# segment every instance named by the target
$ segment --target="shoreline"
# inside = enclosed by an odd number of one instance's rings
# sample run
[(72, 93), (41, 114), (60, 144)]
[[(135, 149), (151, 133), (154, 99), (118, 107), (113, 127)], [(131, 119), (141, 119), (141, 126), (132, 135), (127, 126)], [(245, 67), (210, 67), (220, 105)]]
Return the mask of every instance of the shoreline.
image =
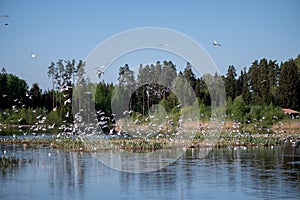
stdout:
[[(269, 127), (257, 126), (254, 124), (242, 124), (228, 120), (220, 127), (216, 130), (211, 130), (207, 122), (201, 122), (199, 127), (199, 121), (188, 122), (182, 126), (186, 133), (193, 133), (193, 138), (189, 139), (179, 139), (175, 137), (169, 137), (166, 135), (158, 138), (154, 137), (148, 139), (142, 138), (113, 138), (102, 140), (100, 144), (107, 143), (106, 146), (113, 146), (114, 149), (137, 152), (141, 151), (154, 151), (160, 149), (170, 148), (179, 146), (186, 148), (219, 147), (234, 147), (243, 146), (247, 147), (256, 146), (272, 146), (289, 144), (293, 145), (296, 141), (300, 141), (300, 120), (278, 122)], [(54, 129), (44, 131), (40, 130), (39, 133), (30, 130), (31, 125), (7, 125), (1, 124), (0, 128), (4, 126), (11, 128), (10, 133), (8, 134), (0, 134), (0, 144), (21, 144), (35, 147), (42, 146), (48, 146), (51, 148), (61, 148), (76, 151), (93, 151), (93, 148), (87, 148), (87, 143), (83, 141), (80, 136), (70, 137), (63, 135), (57, 134), (59, 131), (56, 126)], [(28, 129), (25, 136), (25, 131), (14, 131), (21, 127)], [(165, 126), (164, 128), (167, 130), (172, 127)], [(131, 128), (136, 131), (136, 125)], [(171, 129), (175, 132), (179, 130)], [(103, 145), (99, 148), (103, 150)]]
[(124, 139), (96, 139), (83, 141), (80, 137), (69, 138), (67, 137), (55, 138), (57, 137), (49, 138), (32, 138), (28, 139), (8, 138), (0, 138), (0, 144), (5, 145), (17, 144), (18, 145), (24, 145), (35, 148), (42, 147), (56, 148), (74, 151), (82, 151), (91, 152), (99, 150), (121, 150), (137, 152), (144, 152), (153, 151), (161, 149), (175, 148), (179, 147), (186, 148), (198, 148), (215, 147), (219, 148), (224, 147), (267, 147), (287, 145), (294, 146), (295, 142), (300, 141), (300, 134), (291, 134), (271, 135), (259, 134), (242, 137), (232, 137), (226, 136), (222, 135), (217, 139), (212, 138), (187, 140), (173, 139)]

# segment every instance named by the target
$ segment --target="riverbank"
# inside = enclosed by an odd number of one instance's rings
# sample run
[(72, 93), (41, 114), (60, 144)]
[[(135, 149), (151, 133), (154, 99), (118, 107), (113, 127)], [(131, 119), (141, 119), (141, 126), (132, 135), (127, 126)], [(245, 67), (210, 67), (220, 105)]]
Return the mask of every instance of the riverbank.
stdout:
[(65, 137), (59, 138), (38, 138), (25, 139), (3, 138), (0, 139), (0, 144), (5, 145), (17, 144), (25, 146), (29, 148), (36, 148), (43, 147), (56, 148), (74, 151), (79, 151), (92, 152), (97, 151), (120, 150), (135, 152), (145, 152), (154, 151), (160, 149), (180, 147), (187, 148), (217, 147), (234, 147), (243, 146), (247, 147), (260, 146), (267, 146), (294, 145), (296, 141), (300, 140), (300, 134), (285, 134), (287, 133), (279, 134), (237, 134), (233, 135), (229, 133), (221, 133), (218, 138), (213, 137), (207, 138), (196, 138), (191, 140), (177, 139), (166, 139), (162, 138), (158, 139), (95, 139), (85, 140), (81, 138), (69, 138)]
[[(182, 128), (186, 132), (188, 133), (189, 139), (175, 136), (172, 137), (166, 134), (160, 134), (160, 137), (143, 138), (143, 139), (134, 137), (126, 139), (119, 138), (101, 139), (93, 139), (89, 140), (78, 137), (59, 136), (56, 134), (49, 134), (45, 136), (45, 133), (26, 137), (22, 137), (17, 134), (0, 138), (0, 144), (20, 144), (35, 148), (43, 146), (47, 146), (51, 148), (59, 148), (74, 151), (87, 151), (120, 150), (139, 152), (145, 152), (154, 151), (160, 149), (179, 147), (189, 148), (208, 147), (251, 146), (260, 146), (293, 145), (296, 141), (300, 140), (300, 124), (299, 120), (291, 121), (279, 122), (269, 127), (265, 127), (254, 124), (241, 124), (237, 122), (229, 121), (217, 127), (217, 132), (211, 130), (210, 124), (203, 122), (199, 124), (199, 123), (195, 121), (184, 124)], [(131, 126), (132, 130), (137, 130), (144, 126), (139, 124), (139, 128), (136, 126)], [(173, 127), (164, 127), (165, 130), (158, 132), (161, 133), (169, 131)]]

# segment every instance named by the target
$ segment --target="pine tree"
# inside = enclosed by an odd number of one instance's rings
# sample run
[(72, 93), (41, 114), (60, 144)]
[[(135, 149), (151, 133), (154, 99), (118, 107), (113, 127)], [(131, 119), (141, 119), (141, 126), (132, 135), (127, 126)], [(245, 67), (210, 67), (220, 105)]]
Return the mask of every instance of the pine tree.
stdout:
[(299, 109), (299, 98), (298, 100), (299, 94), (299, 80), (297, 68), (296, 63), (292, 59), (288, 61), (281, 64), (281, 72), (279, 78), (279, 93), (278, 93), (280, 105), (283, 107), (287, 107), (295, 109)]
[(226, 96), (227, 98), (231, 98), (233, 100), (235, 99), (237, 92), (238, 94), (237, 89), (236, 71), (234, 67), (234, 66), (230, 65), (227, 71), (227, 72), (225, 80), (225, 86)]

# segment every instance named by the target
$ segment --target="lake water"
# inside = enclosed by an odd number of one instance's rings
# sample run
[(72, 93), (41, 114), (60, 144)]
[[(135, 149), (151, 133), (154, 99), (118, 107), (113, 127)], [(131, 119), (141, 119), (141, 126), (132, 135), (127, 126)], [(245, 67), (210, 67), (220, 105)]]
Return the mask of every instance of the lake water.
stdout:
[(114, 170), (104, 165), (88, 153), (76, 152), (69, 152), (62, 150), (43, 147), (35, 149), (20, 145), (1, 146), (7, 149), (7, 154), (13, 154), (28, 160), (19, 162), (17, 166), (1, 169), (0, 176), (0, 199), (20, 199), (24, 200), (43, 199), (299, 199), (300, 193), (300, 151), (291, 147), (232, 149), (225, 148), (221, 149), (213, 149), (204, 159), (198, 156), (203, 149), (188, 149), (180, 158), (170, 165), (160, 170), (144, 173), (131, 173)]

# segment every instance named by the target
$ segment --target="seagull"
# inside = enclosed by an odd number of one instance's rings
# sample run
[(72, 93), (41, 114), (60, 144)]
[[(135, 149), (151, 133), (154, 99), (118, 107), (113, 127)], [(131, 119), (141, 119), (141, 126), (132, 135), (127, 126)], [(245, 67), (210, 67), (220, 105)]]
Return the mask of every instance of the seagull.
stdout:
[(65, 101), (64, 102), (64, 107), (67, 103), (71, 103), (71, 99), (70, 98)]
[(162, 43), (157, 46), (164, 47), (168, 47), (168, 44), (166, 43)]
[(101, 78), (101, 75), (105, 73), (104, 72), (100, 70), (97, 70), (98, 76), (98, 78)]
[(55, 125), (55, 123), (51, 125), (48, 125), (49, 130), (50, 129), (53, 129)]
[(31, 52), (31, 58), (35, 58), (37, 55), (35, 53)]
[(216, 40), (214, 40), (213, 45), (216, 46), (221, 46), (220, 42), (219, 44)]

